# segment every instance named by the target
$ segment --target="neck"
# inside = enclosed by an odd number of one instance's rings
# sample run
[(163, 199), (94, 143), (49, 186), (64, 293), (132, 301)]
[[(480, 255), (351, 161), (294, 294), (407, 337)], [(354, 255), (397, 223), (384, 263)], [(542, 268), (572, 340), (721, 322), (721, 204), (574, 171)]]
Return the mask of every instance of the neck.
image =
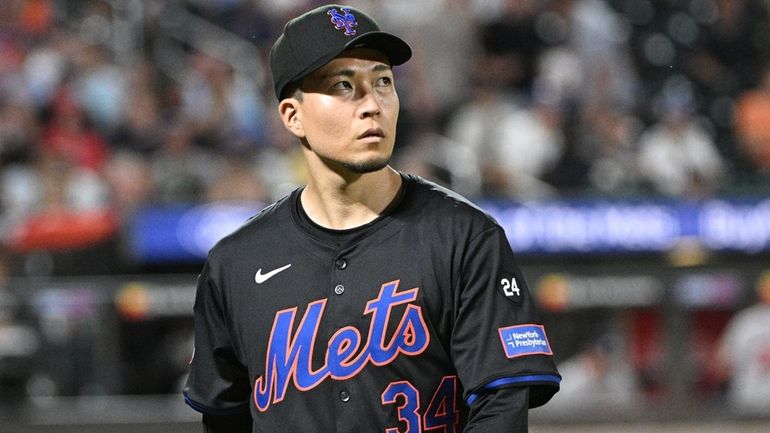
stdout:
[(402, 181), (400, 175), (389, 166), (376, 172), (354, 175), (346, 177), (336, 174), (322, 177), (310, 175), (307, 186), (302, 193), (301, 202), (305, 211), (314, 222), (324, 227), (339, 230), (353, 228), (363, 225), (377, 218), (395, 198), (400, 188)]

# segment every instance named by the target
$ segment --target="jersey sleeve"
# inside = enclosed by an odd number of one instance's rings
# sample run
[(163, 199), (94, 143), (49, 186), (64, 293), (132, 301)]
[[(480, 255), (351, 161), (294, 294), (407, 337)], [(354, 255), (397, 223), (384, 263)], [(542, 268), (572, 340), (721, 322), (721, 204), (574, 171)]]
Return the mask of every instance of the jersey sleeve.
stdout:
[(484, 433), (491, 432), (524, 433), (528, 432), (528, 413), (529, 387), (504, 387), (491, 390), (481, 395), (471, 408), (467, 423), (462, 433)]
[(195, 345), (184, 393), (186, 403), (199, 412), (211, 415), (240, 415), (249, 413), (250, 386), (247, 369), (238, 359), (230, 337), (223, 306), (221, 294), (211, 275), (211, 268), (208, 262), (199, 277), (194, 308)]
[(501, 227), (495, 225), (482, 232), (470, 241), (461, 259), (460, 274), (457, 278), (455, 297), (455, 320), (451, 343), (451, 350), (456, 369), (465, 389), (465, 399), (470, 406), (486, 393), (502, 387), (519, 386), (529, 386), (529, 407), (536, 407), (544, 404), (558, 391), (561, 378), (556, 369), (546, 331), (539, 319), (534, 302), (524, 277), (515, 261), (513, 252)]

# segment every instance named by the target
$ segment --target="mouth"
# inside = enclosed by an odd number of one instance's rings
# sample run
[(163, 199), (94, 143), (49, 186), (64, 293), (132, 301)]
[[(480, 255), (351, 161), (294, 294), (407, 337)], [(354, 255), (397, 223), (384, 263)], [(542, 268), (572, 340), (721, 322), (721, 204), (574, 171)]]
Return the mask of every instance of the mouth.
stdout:
[(371, 128), (367, 130), (356, 138), (360, 139), (375, 138), (379, 139), (384, 138), (384, 132), (379, 128)]

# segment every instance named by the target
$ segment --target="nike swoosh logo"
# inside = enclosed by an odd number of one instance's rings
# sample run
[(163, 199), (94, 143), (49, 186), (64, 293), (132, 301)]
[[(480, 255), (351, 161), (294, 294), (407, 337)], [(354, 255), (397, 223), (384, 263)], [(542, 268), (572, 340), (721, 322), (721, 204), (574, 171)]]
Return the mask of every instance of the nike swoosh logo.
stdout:
[(273, 270), (262, 275), (262, 270), (261, 268), (256, 272), (255, 277), (255, 281), (258, 285), (263, 283), (275, 275), (291, 267), (291, 263), (284, 266)]

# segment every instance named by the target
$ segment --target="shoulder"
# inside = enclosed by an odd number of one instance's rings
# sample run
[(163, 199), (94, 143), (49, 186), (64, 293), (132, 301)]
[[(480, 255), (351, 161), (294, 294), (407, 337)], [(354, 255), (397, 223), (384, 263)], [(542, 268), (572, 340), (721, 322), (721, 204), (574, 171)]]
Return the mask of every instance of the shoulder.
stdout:
[(409, 203), (407, 207), (416, 210), (419, 215), (430, 224), (439, 227), (443, 225), (463, 226), (474, 231), (480, 231), (499, 226), (497, 222), (491, 215), (467, 198), (452, 190), (415, 175), (405, 174), (404, 178), (408, 185), (407, 199)]

